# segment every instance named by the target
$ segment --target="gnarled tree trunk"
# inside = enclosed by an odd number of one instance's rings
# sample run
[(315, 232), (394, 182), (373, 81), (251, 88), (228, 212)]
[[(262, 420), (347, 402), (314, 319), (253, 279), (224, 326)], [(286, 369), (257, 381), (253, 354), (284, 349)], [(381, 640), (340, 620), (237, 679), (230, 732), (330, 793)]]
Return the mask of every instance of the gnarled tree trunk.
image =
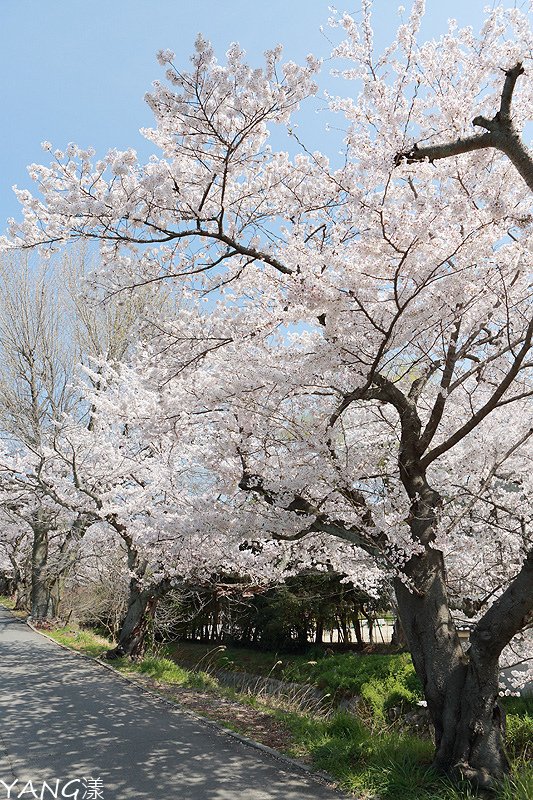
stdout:
[(155, 585), (145, 580), (149, 563), (140, 555), (124, 525), (112, 517), (111, 522), (119, 533), (127, 547), (129, 572), (132, 576), (130, 580), (128, 606), (120, 628), (117, 646), (106, 653), (106, 658), (111, 660), (119, 657), (126, 656), (134, 660), (142, 658), (147, 646), (147, 635), (153, 620), (159, 599), (170, 590), (171, 586), (169, 579), (164, 579)]
[(510, 771), (504, 744), (505, 718), (498, 701), (499, 655), (513, 634), (524, 626), (532, 613), (533, 603), (533, 553), (529, 557), (511, 585), (478, 622), (472, 633), (468, 652), (464, 653), (450, 612), (445, 585), (443, 554), (435, 549), (428, 549), (423, 555), (412, 558), (406, 569), (414, 584), (409, 588), (398, 579), (395, 588), (401, 619), (417, 673), (422, 682), (429, 710), (435, 729), (435, 768), (449, 776), (466, 778), (481, 788), (490, 788)]
[(111, 659), (126, 656), (134, 660), (142, 657), (145, 653), (147, 642), (147, 637), (156, 609), (159, 595), (153, 587), (142, 588), (141, 582), (136, 578), (132, 578), (130, 585), (130, 591), (128, 607), (120, 629), (117, 646), (106, 654), (107, 659)]
[(533, 553), (526, 561), (522, 570), (499, 599), (489, 609), (474, 628), (468, 653), (464, 652), (451, 614), (446, 585), (443, 553), (433, 546), (435, 528), (442, 503), (440, 495), (429, 484), (417, 450), (416, 429), (404, 423), (400, 469), (402, 481), (411, 500), (410, 525), (412, 538), (423, 547), (421, 553), (411, 557), (404, 568), (405, 580), (395, 579), (395, 589), (400, 617), (416, 671), (421, 681), (435, 730), (435, 768), (451, 777), (464, 777), (480, 788), (490, 788), (509, 771), (509, 762), (505, 753), (503, 713), (498, 703), (498, 666), (500, 653), (513, 635), (523, 628), (533, 609)]

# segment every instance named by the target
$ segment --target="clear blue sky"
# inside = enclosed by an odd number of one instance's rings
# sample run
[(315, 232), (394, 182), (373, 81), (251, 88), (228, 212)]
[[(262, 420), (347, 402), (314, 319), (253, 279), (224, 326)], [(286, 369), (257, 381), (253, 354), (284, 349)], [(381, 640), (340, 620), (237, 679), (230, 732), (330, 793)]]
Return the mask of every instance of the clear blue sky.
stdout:
[[(309, 51), (326, 58), (330, 47), (319, 26), (327, 32), (328, 0), (271, 0), (257, 3), (252, 0), (89, 0), (3, 0), (0, 34), (0, 86), (3, 123), (0, 129), (0, 233), (8, 216), (19, 216), (18, 204), (11, 190), (13, 184), (30, 187), (25, 166), (32, 162), (46, 163), (48, 156), (40, 149), (40, 141), (48, 140), (61, 149), (70, 141), (95, 148), (99, 156), (112, 147), (134, 147), (144, 156), (152, 147), (139, 136), (138, 128), (152, 124), (150, 113), (142, 98), (154, 79), (163, 76), (154, 54), (160, 47), (175, 50), (177, 64), (186, 68), (198, 31), (211, 40), (221, 58), (233, 40), (245, 48), (251, 61), (259, 62), (264, 50), (282, 42), (287, 56), (300, 61)], [(442, 33), (450, 16), (479, 29), (483, 8), (490, 0), (427, 0), (427, 14), (423, 31), (426, 38)], [(401, 3), (409, 10), (411, 0), (376, 0), (374, 17), (378, 43), (388, 41), (398, 21), (396, 10)], [(325, 121), (317, 115), (306, 118), (306, 125), (317, 123), (312, 142), (315, 147)], [(359, 0), (338, 4), (338, 8), (353, 13), (359, 6)], [(502, 0), (504, 5), (515, 5), (514, 0)]]

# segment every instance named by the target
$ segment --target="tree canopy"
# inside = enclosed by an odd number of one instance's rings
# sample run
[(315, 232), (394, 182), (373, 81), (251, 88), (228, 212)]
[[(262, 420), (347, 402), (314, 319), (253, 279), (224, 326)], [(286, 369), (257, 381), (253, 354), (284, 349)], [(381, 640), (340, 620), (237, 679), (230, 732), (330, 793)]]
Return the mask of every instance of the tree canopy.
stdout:
[[(436, 767), (486, 785), (507, 770), (497, 698), (499, 658), (521, 663), (532, 657), (533, 561), (531, 524), (532, 386), (531, 217), (532, 158), (520, 134), (532, 111), (531, 55), (533, 39), (527, 18), (515, 8), (491, 10), (478, 36), (454, 23), (437, 41), (418, 41), (424, 3), (417, 0), (385, 53), (374, 53), (370, 2), (364, 2), (360, 22), (345, 13), (330, 20), (340, 39), (333, 52), (346, 95), (327, 98), (329, 109), (346, 129), (341, 160), (305, 149), (305, 136), (293, 127), (300, 105), (317, 91), (321, 62), (311, 55), (304, 66), (283, 62), (281, 47), (266, 53), (264, 68), (249, 67), (239, 45), (232, 45), (223, 64), (200, 36), (187, 72), (169, 50), (158, 53), (166, 74), (147, 97), (156, 125), (143, 133), (160, 153), (141, 165), (134, 151), (111, 151), (93, 164), (91, 151), (71, 145), (47, 166), (30, 165), (38, 194), (18, 190), (24, 219), (12, 222), (5, 248), (38, 248), (45, 257), (69, 240), (98, 241), (101, 263), (92, 282), (114, 299), (146, 292), (142, 344), (87, 395), (95, 416), (90, 430), (65, 417), (39, 478), (49, 499), (91, 512), (144, 543), (150, 559), (182, 573), (195, 558), (225, 553), (227, 567), (270, 578), (281, 570), (329, 565), (369, 593), (386, 578), (393, 585), (406, 636), (436, 729)], [(268, 137), (281, 126), (287, 127), (295, 154), (272, 148)], [(470, 648), (465, 654), (457, 633), (459, 618), (471, 620)], [(471, 134), (472, 121), (486, 132)]]

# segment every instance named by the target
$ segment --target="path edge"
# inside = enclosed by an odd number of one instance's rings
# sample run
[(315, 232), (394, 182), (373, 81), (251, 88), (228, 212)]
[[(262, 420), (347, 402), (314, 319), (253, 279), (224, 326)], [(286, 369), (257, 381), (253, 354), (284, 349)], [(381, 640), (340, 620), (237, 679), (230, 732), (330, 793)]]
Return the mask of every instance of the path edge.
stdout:
[(337, 793), (339, 797), (349, 798), (351, 796), (340, 791), (334, 780), (327, 772), (314, 770), (306, 764), (283, 753), (222, 725), (218, 722), (210, 719), (180, 705), (178, 701), (174, 701), (159, 694), (133, 678), (126, 675), (105, 661), (80, 652), (54, 639), (41, 629), (37, 628), (27, 619), (18, 618), (7, 606), (0, 604), (1, 608), (9, 613), (11, 617), (60, 648), (75, 656), (107, 670), (120, 679), (136, 688), (156, 702), (164, 705), (173, 712), (178, 712), (222, 734), (226, 735), (247, 746), (269, 756), (290, 768), (295, 772), (301, 773), (317, 783)]

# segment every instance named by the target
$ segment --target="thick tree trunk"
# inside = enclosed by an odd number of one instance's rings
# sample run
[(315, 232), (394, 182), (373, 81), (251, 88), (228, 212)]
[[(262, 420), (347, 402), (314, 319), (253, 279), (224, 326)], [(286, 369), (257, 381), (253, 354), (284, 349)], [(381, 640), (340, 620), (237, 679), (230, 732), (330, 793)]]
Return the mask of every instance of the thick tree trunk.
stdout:
[(427, 483), (424, 471), (413, 467), (414, 457), (410, 458), (407, 446), (403, 451), (402, 478), (411, 499), (410, 523), (413, 540), (424, 546), (421, 554), (412, 556), (404, 567), (405, 581), (395, 580), (395, 589), (400, 617), (416, 671), (422, 683), (430, 714), (435, 727), (435, 767), (450, 776), (466, 778), (480, 788), (490, 788), (510, 770), (504, 747), (504, 719), (498, 700), (499, 658), (503, 649), (519, 631), (523, 630), (533, 619), (533, 549), (529, 552), (519, 572), (498, 599), (492, 603), (477, 623), (471, 635), (468, 653), (464, 654), (450, 611), (446, 588), (443, 552), (433, 547), (433, 534), (442, 499)]
[(464, 777), (483, 788), (490, 788), (495, 778), (499, 779), (509, 772), (510, 766), (504, 749), (505, 717), (504, 712), (498, 701), (498, 663), (496, 659), (495, 663), (484, 665), (480, 670), (480, 665), (471, 661), (468, 666), (460, 698), (460, 704), (455, 736), (452, 770), (459, 776)]
[(49, 544), (48, 539), (49, 529), (45, 521), (37, 518), (33, 525), (32, 568), (31, 599), (31, 617), (37, 620), (46, 619), (50, 612), (50, 590), (49, 590), (47, 569), (48, 561), (48, 552)]
[(126, 527), (114, 516), (109, 516), (108, 520), (126, 544), (128, 557), (128, 566), (131, 576), (128, 606), (120, 628), (117, 646), (106, 653), (106, 658), (111, 659), (127, 656), (133, 659), (141, 658), (144, 654), (147, 644), (147, 634), (154, 617), (158, 601), (170, 588), (170, 583), (166, 578), (155, 586), (143, 581), (146, 576), (148, 564), (147, 560), (141, 557)]
[(491, 658), (473, 654), (467, 656), (463, 652), (449, 608), (445, 587), (443, 558), (440, 551), (430, 549), (422, 556), (412, 558), (407, 570), (416, 588), (414, 592), (397, 579), (395, 588), (401, 620), (416, 671), (422, 683), (429, 710), (435, 729), (435, 748), (434, 767), (453, 778), (464, 777), (481, 788), (489, 788), (509, 771), (509, 763), (504, 750), (503, 731), (503, 715), (498, 704), (498, 654)]
[[(425, 468), (420, 457), (431, 438), (431, 432), (421, 434), (421, 423), (412, 405), (399, 396), (393, 386), (390, 390), (400, 415), (402, 426), (399, 466), (401, 479), (411, 502), (409, 521), (412, 539), (420, 546), (420, 553), (412, 556), (403, 568), (405, 580), (396, 579), (394, 585), (400, 617), (417, 674), (421, 681), (435, 731), (435, 747), (434, 768), (452, 777), (465, 777), (481, 788), (488, 788), (508, 771), (509, 765), (504, 751), (502, 731), (502, 717), (498, 705), (498, 659), (503, 647), (520, 627), (520, 620), (513, 620), (514, 629), (490, 646), (491, 658), (486, 658), (487, 646), (475, 647), (469, 655), (464, 654), (450, 610), (446, 587), (444, 558), (442, 552), (434, 547), (435, 532), (443, 498), (428, 484)], [(488, 643), (494, 639), (490, 621), (482, 638)]]
[[(498, 663), (502, 651), (514, 636), (533, 622), (533, 548), (527, 555), (521, 569), (504, 591), (486, 610), (471, 635), (468, 655), (463, 652), (448, 603), (443, 553), (435, 547), (443, 498), (427, 483), (426, 468), (464, 437), (496, 407), (518, 373), (531, 348), (531, 322), (521, 347), (504, 379), (498, 385), (491, 399), (446, 441), (427, 451), (439, 427), (456, 360), (456, 349), (460, 328), (458, 323), (451, 337), (441, 380), (441, 390), (424, 429), (417, 411), (413, 386), (406, 397), (396, 383), (373, 371), (366, 388), (346, 395), (328, 423), (332, 426), (345, 408), (358, 399), (377, 400), (391, 404), (397, 411), (402, 425), (398, 461), (399, 475), (410, 502), (409, 524), (414, 553), (401, 568), (403, 575), (394, 581), (399, 614), (417, 674), (421, 681), (435, 730), (435, 767), (450, 776), (464, 776), (481, 788), (490, 787), (510, 770), (503, 743), (503, 716), (498, 704)], [(356, 494), (352, 500), (364, 513), (362, 519), (372, 533), (326, 516), (304, 497), (297, 495), (288, 503), (284, 499), (282, 507), (297, 513), (314, 515), (314, 522), (306, 529), (320, 531), (357, 544), (375, 557), (377, 545), (396, 551), (395, 545), (374, 531), (371, 508)], [(272, 505), (277, 505), (278, 496), (265, 488), (261, 478), (243, 471), (240, 488), (255, 492)]]
[(147, 642), (147, 635), (154, 616), (159, 597), (153, 587), (142, 589), (138, 578), (132, 578), (130, 585), (130, 593), (128, 607), (120, 629), (117, 646), (106, 653), (106, 658), (111, 659), (126, 656), (134, 660), (141, 658), (145, 653)]

